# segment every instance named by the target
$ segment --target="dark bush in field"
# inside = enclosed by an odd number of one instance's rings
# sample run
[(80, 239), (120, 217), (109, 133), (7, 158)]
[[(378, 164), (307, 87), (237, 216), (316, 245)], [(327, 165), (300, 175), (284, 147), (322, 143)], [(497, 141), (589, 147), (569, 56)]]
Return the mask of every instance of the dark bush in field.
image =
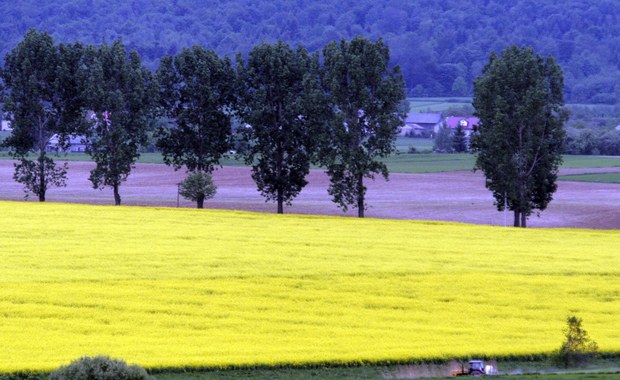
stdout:
[(18, 373), (6, 374), (0, 375), (0, 380), (43, 380), (48, 379), (47, 374), (36, 372), (16, 372)]
[(603, 132), (591, 129), (582, 129), (568, 128), (565, 144), (565, 154), (590, 155), (620, 155), (620, 131), (614, 130)]
[(103, 356), (97, 356), (95, 357), (83, 357), (73, 362), (67, 366), (62, 367), (52, 373), (49, 378), (51, 380), (147, 380), (152, 379), (143, 368), (135, 365), (128, 365), (123, 361)]

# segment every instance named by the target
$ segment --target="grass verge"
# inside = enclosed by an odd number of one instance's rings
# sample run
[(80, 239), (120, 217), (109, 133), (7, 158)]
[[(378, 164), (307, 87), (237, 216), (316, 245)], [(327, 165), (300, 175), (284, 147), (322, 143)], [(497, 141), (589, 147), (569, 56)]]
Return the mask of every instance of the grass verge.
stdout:
[[(401, 153), (389, 156), (383, 160), (387, 165), (390, 172), (397, 173), (425, 173), (472, 170), (475, 163), (475, 155), (468, 153), (447, 154), (427, 153), (406, 154), (409, 145), (414, 146), (420, 152), (429, 152), (432, 148), (431, 139), (405, 138), (398, 138), (397, 147)], [(620, 157), (596, 156), (581, 156), (565, 155), (561, 168), (593, 168), (620, 167)], [(91, 161), (90, 157), (84, 153), (72, 153), (70, 154), (59, 154), (50, 156), (57, 161)], [(163, 158), (160, 153), (142, 153), (137, 162), (141, 163), (164, 164)], [(222, 166), (245, 166), (244, 160), (234, 156), (229, 156), (221, 161)], [(0, 159), (12, 159), (7, 152), (0, 152)]]
[(620, 183), (620, 173), (598, 173), (594, 174), (588, 174), (568, 175), (559, 177), (560, 180), (569, 181), (587, 182), (604, 183)]

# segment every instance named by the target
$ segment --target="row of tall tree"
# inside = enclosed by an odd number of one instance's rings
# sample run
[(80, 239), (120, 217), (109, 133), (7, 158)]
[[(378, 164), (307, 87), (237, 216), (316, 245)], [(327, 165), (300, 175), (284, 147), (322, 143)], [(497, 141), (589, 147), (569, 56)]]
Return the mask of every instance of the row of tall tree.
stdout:
[[(60, 148), (67, 148), (71, 136), (82, 135), (96, 166), (89, 177), (95, 188), (112, 187), (116, 205), (121, 203), (119, 188), (139, 156), (138, 149), (145, 141), (149, 124), (159, 120), (166, 121), (156, 130), (157, 144), (167, 164), (190, 172), (211, 173), (232, 145), (231, 119), (236, 116), (242, 124), (236, 137), (247, 146), (244, 157), (260, 192), (269, 201), (275, 201), (280, 214), (307, 183), (305, 178), (312, 163), (325, 167), (331, 180), (328, 191), (336, 204), (344, 209), (355, 207), (362, 218), (366, 207), (364, 180), (378, 174), (388, 177), (387, 167), (378, 159), (393, 153), (396, 134), (404, 119), (405, 85), (398, 67), (389, 69), (389, 48), (380, 40), (373, 42), (361, 37), (331, 43), (323, 48), (321, 61), (318, 53), (310, 54), (302, 47), (295, 49), (282, 42), (257, 45), (245, 60), (239, 55), (235, 64), (202, 47), (185, 48), (177, 55), (164, 57), (156, 73), (152, 73), (142, 65), (137, 52), (128, 53), (119, 40), (110, 45), (86, 46), (80, 43), (55, 45), (49, 34), (30, 30), (19, 45), (8, 54), (1, 74), (6, 90), (4, 111), (12, 118), (13, 133), (5, 142), (17, 163), (14, 178), (43, 201), (48, 187), (65, 185), (67, 165), (57, 166), (48, 152), (50, 139), (58, 138)], [(199, 207), (205, 198), (196, 200)]]
[[(12, 120), (13, 132), (5, 142), (16, 162), (14, 178), (44, 201), (47, 188), (65, 185), (66, 166), (57, 167), (47, 151), (50, 140), (56, 136), (60, 146), (68, 146), (70, 135), (83, 134), (96, 166), (89, 177), (95, 188), (112, 187), (116, 205), (121, 203), (119, 189), (139, 155), (138, 147), (145, 142), (148, 125), (158, 119), (167, 121), (156, 129), (157, 145), (168, 165), (207, 177), (219, 164), (233, 141), (232, 118), (237, 117), (242, 122), (236, 137), (246, 148), (243, 154), (258, 188), (267, 201), (276, 201), (279, 214), (304, 188), (311, 163), (323, 166), (330, 179), (328, 191), (339, 208), (357, 208), (359, 217), (364, 217), (366, 188), (364, 181), (378, 174), (388, 178), (387, 166), (379, 159), (393, 153), (396, 134), (405, 116), (405, 85), (398, 67), (389, 69), (389, 50), (381, 40), (373, 42), (361, 37), (327, 44), (320, 54), (310, 54), (302, 47), (295, 49), (282, 42), (256, 45), (245, 60), (239, 55), (234, 63), (199, 45), (163, 59), (156, 74), (144, 68), (137, 53), (128, 53), (120, 42), (95, 46), (54, 44), (50, 35), (31, 30), (17, 47), (7, 55), (4, 69), (0, 73), (6, 89), (5, 108)], [(567, 117), (563, 99), (563, 72), (553, 58), (535, 55), (533, 49), (511, 46), (498, 55), (493, 53), (475, 82), (473, 105), (481, 122), (471, 138), (471, 149), (477, 153), (475, 168), (484, 172), (487, 188), (493, 192), (498, 210), (513, 210), (515, 225), (524, 227), (533, 210), (544, 210), (553, 197), (565, 138), (564, 123)], [(214, 188), (195, 198), (199, 207)]]
[(10, 117), (13, 131), (3, 144), (10, 148), (10, 154), (16, 159), (14, 179), (23, 184), (26, 192), (35, 194), (43, 202), (50, 187), (66, 186), (67, 164), (57, 166), (49, 153), (51, 140), (57, 140), (57, 147), (67, 148), (70, 143), (71, 136), (82, 135), (86, 137), (89, 152), (96, 164), (89, 177), (95, 188), (112, 187), (116, 204), (121, 202), (119, 187), (129, 174), (133, 164), (139, 156), (138, 147), (146, 141), (146, 127), (151, 120), (158, 96), (157, 82), (152, 73), (143, 66), (137, 53), (132, 52), (128, 55), (123, 45), (119, 42), (97, 46), (86, 46), (80, 43), (56, 45), (48, 34), (30, 30), (19, 45), (6, 56), (4, 69), (0, 73), (6, 92), (4, 99), (4, 110)]

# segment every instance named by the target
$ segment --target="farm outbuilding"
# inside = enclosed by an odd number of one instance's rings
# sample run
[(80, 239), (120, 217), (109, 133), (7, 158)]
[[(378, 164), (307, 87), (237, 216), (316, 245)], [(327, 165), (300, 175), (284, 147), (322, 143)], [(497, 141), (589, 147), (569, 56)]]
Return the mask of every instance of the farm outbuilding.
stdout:
[(411, 128), (409, 135), (412, 136), (421, 136), (430, 135), (438, 131), (443, 122), (441, 113), (419, 113), (409, 112), (405, 120), (405, 125), (401, 131), (408, 127)]
[(11, 126), (10, 121), (4, 120), (1, 121), (0, 131), (12, 131), (12, 130)]
[(62, 149), (59, 145), (59, 136), (54, 134), (51, 138), (46, 147), (47, 152), (55, 152), (57, 151), (69, 153), (78, 152), (86, 152), (86, 145), (85, 141), (87, 139), (83, 136), (69, 136), (69, 144), (66, 149)]

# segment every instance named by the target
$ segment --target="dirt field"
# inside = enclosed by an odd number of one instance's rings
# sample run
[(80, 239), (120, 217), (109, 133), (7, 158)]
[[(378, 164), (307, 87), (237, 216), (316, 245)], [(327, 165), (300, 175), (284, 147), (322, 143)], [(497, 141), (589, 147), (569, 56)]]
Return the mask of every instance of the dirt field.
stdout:
[[(481, 173), (463, 172), (427, 174), (391, 174), (389, 182), (379, 179), (368, 182), (368, 204), (367, 217), (451, 221), (504, 226), (505, 217), (503, 213), (496, 211), (491, 194), (484, 186), (484, 178)], [(558, 190), (549, 208), (538, 216), (533, 215), (528, 222), (531, 227), (571, 227), (605, 229), (620, 229), (620, 185), (560, 181)], [(138, 164), (120, 191), (123, 205), (177, 206), (177, 185), (184, 177), (184, 171), (176, 172), (167, 166), (154, 164)], [(208, 208), (231, 209), (267, 212), (275, 212), (277, 205), (265, 202), (256, 189), (248, 168), (236, 167), (225, 167), (214, 172), (214, 180), (218, 187), (218, 194), (204, 205)], [(112, 189), (97, 190), (92, 188), (87, 178), (94, 164), (89, 162), (69, 162), (69, 179), (67, 188), (54, 188), (47, 192), (47, 200), (51, 202), (67, 202), (101, 204), (113, 204)], [(328, 179), (321, 170), (312, 171), (308, 179), (309, 184), (294, 201), (292, 206), (285, 207), (285, 213), (357, 216), (355, 210), (344, 213), (333, 204), (327, 192)], [(12, 180), (13, 163), (4, 159), (0, 163), (0, 200), (24, 200), (23, 187)], [(563, 171), (562, 174), (582, 173), (596, 170), (574, 169)], [(179, 202), (181, 207), (194, 207), (194, 204), (181, 198)], [(509, 213), (506, 218), (509, 225), (513, 222)], [(620, 171), (619, 167), (603, 171)], [(29, 201), (37, 201), (32, 195)]]

